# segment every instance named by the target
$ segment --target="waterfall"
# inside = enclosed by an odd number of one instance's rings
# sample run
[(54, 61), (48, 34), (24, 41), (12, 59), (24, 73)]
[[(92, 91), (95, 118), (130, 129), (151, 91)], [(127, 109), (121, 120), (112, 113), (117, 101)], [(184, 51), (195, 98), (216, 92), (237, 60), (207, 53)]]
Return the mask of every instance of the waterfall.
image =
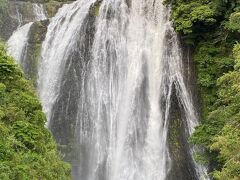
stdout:
[[(7, 42), (8, 48), (8, 53), (15, 59), (17, 63), (22, 65), (23, 67), (24, 65), (24, 63), (25, 57), (27, 53), (27, 49), (29, 37), (29, 32), (33, 22), (30, 22), (22, 26), (23, 20), (22, 21), (22, 16), (19, 12), (18, 7), (17, 5), (16, 8), (19, 24), (18, 28), (14, 31), (12, 35)], [(43, 5), (35, 4), (33, 4), (33, 14), (35, 17), (35, 21), (38, 21), (47, 19), (47, 16), (43, 8)]]
[(28, 36), (30, 29), (30, 28), (33, 23), (31, 22), (24, 25), (23, 26), (18, 28), (12, 35), (9, 39), (7, 43), (8, 47), (8, 52), (16, 61), (19, 64), (23, 63), (25, 55), (26, 55), (27, 46), (28, 42)]
[(16, 11), (18, 22), (18, 27), (19, 29), (22, 25), (23, 21), (22, 15), (19, 11), (19, 7), (17, 5), (16, 7)]
[(39, 4), (33, 3), (33, 13), (35, 16), (35, 20), (38, 21), (47, 19), (47, 14), (45, 10), (44, 9), (42, 4)]
[[(185, 122), (185, 133), (187, 137), (193, 133), (195, 127), (198, 123), (198, 119), (189, 90), (187, 88), (183, 71), (182, 54), (177, 36), (169, 19), (170, 13), (169, 9), (163, 6), (161, 1), (149, 0), (132, 0), (130, 4), (122, 0), (105, 0), (101, 1), (91, 0), (79, 0), (62, 7), (51, 21), (42, 48), (38, 84), (38, 89), (48, 121), (47, 125), (53, 133), (59, 144), (70, 147), (72, 155), (67, 154), (67, 159), (73, 164), (73, 178), (87, 180), (166, 180), (173, 166), (174, 166), (168, 146), (169, 123), (172, 98), (176, 95), (184, 116), (181, 120)], [(193, 174), (194, 179), (208, 179), (206, 169), (192, 160)], [(195, 149), (187, 145), (189, 151), (192, 156)]]
[[(61, 77), (63, 73), (62, 69), (67, 68), (65, 65), (67, 60), (72, 53), (79, 45), (77, 39), (78, 39), (78, 33), (81, 32), (82, 26), (84, 26), (84, 20), (88, 13), (90, 6), (95, 0), (89, 0), (88, 2), (84, 1), (79, 1), (75, 2), (70, 5), (64, 5), (59, 11), (56, 15), (51, 21), (47, 32), (45, 41), (43, 43), (42, 48), (41, 59), (42, 59), (39, 72), (38, 89), (43, 104), (43, 108), (47, 116), (48, 120), (51, 118), (52, 107), (56, 99), (59, 95), (60, 88), (61, 82)], [(86, 34), (80, 34), (83, 36)], [(80, 43), (84, 42), (79, 42)]]

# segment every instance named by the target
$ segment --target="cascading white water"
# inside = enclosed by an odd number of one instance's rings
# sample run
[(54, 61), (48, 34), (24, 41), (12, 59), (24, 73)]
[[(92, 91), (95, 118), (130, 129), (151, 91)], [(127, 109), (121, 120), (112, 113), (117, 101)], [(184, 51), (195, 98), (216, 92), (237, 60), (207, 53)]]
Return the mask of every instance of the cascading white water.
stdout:
[[(132, 1), (131, 11), (128, 14), (128, 8), (125, 2), (121, 0), (114, 1), (103, 1), (100, 11), (95, 39), (93, 49), (93, 58), (89, 83), (90, 88), (88, 92), (90, 100), (87, 100), (93, 104), (89, 107), (94, 120), (94, 127), (92, 133), (94, 135), (93, 150), (96, 156), (91, 165), (94, 171), (90, 176), (89, 180), (98, 178), (95, 171), (101, 168), (106, 160), (106, 169), (110, 172), (106, 175), (106, 179), (150, 180), (159, 179), (165, 179), (168, 169), (167, 164), (170, 161), (168, 153), (166, 141), (167, 135), (167, 125), (165, 125), (163, 113), (159, 104), (161, 96), (162, 71), (161, 62), (163, 54), (162, 48), (165, 34), (164, 17), (163, 7), (160, 3), (153, 6), (153, 2), (136, 1)], [(144, 92), (147, 97), (148, 105), (139, 102), (142, 97), (141, 89), (145, 78), (148, 82), (148, 89)], [(149, 110), (143, 114), (138, 111), (144, 107)], [(153, 13), (155, 9), (158, 14)], [(105, 127), (108, 133), (104, 132)], [(102, 115), (107, 113), (107, 117)], [(141, 127), (141, 122), (145, 125)], [(84, 135), (80, 133), (80, 137)]]
[(49, 121), (51, 114), (51, 110), (54, 103), (59, 94), (60, 86), (60, 82), (62, 74), (61, 69), (64, 69), (68, 56), (75, 47), (76, 45), (76, 37), (77, 33), (83, 25), (84, 19), (87, 14), (91, 4), (95, 1), (93, 0), (86, 1), (79, 1), (75, 2), (70, 5), (64, 5), (59, 11), (56, 15), (51, 21), (47, 31), (46, 38), (42, 45), (41, 62), (39, 71), (38, 90), (43, 104), (43, 108)]
[[(33, 22), (30, 22), (22, 26), (21, 26), (23, 22), (22, 21), (22, 16), (19, 12), (18, 7), (16, 6), (18, 18), (19, 20), (19, 25), (17, 29), (17, 30), (14, 31), (12, 35), (9, 39), (7, 43), (8, 47), (8, 51), (9, 55), (13, 56), (15, 60), (16, 60), (18, 64), (23, 64), (24, 59), (27, 52), (28, 41), (29, 37), (29, 32)], [(38, 21), (47, 19), (47, 16), (44, 10), (42, 5), (34, 4), (33, 5), (33, 14), (35, 17), (35, 21)]]
[(15, 59), (18, 64), (21, 64), (23, 60), (26, 53), (26, 50), (28, 42), (28, 36), (30, 28), (33, 23), (31, 22), (27, 24), (26, 24), (23, 26), (18, 28), (9, 39), (7, 43), (8, 47), (8, 53)]
[(19, 11), (19, 7), (17, 5), (16, 7), (16, 11), (18, 22), (18, 27), (19, 29), (22, 25), (23, 21), (22, 15)]
[(47, 19), (47, 14), (45, 10), (44, 9), (42, 4), (39, 4), (33, 3), (33, 12), (35, 16), (35, 20), (38, 21)]
[[(186, 134), (190, 136), (198, 122), (190, 95), (184, 81), (182, 58), (177, 36), (172, 27), (169, 17), (170, 12), (160, 1), (150, 0), (132, 0), (130, 6), (123, 0), (102, 0), (96, 21), (94, 40), (90, 52), (90, 60), (85, 60), (81, 75), (81, 82), (74, 82), (80, 95), (78, 105), (75, 135), (84, 151), (80, 148), (79, 152), (80, 160), (75, 179), (92, 180), (165, 180), (172, 167), (172, 163), (167, 141), (169, 120), (172, 97), (175, 88), (179, 101), (183, 108), (186, 120)], [(57, 106), (57, 101), (61, 96), (61, 87), (66, 83), (63, 79), (65, 70), (69, 70), (72, 64), (67, 62), (69, 58), (79, 47), (84, 48), (87, 39), (82, 40), (78, 38), (84, 36), (82, 29), (86, 25), (85, 20), (88, 16), (92, 6), (96, 5), (96, 0), (79, 0), (71, 4), (63, 6), (51, 21), (42, 49), (38, 88), (45, 112), (49, 122), (53, 121), (52, 116), (54, 106)], [(207, 179), (205, 168), (195, 164), (197, 178)], [(70, 93), (66, 98), (67, 104), (60, 109), (67, 112), (70, 101)], [(81, 59), (85, 55), (80, 54), (77, 58)], [(78, 76), (74, 70), (74, 76)]]

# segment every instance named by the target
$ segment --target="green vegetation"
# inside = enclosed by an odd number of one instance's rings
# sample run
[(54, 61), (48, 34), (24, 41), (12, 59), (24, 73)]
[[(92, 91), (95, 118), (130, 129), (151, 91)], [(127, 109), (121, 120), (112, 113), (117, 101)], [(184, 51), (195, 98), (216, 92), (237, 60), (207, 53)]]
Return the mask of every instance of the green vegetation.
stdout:
[(205, 148), (206, 152), (202, 156), (196, 155), (198, 160), (200, 159), (206, 162), (206, 157), (210, 160), (209, 163), (211, 170), (211, 174), (214, 179), (225, 180), (235, 180), (240, 179), (240, 89), (240, 45), (235, 43), (240, 39), (240, 1), (224, 0), (165, 0), (165, 4), (171, 4), (172, 8), (172, 19), (176, 29), (182, 36), (185, 42), (193, 47), (194, 51), (194, 61), (196, 62), (198, 79), (198, 85), (201, 93), (203, 110), (202, 117), (203, 121), (189, 141)]
[[(191, 142), (205, 149), (205, 154), (196, 154), (196, 159), (204, 163), (209, 160), (210, 173), (214, 179), (221, 180), (236, 180), (240, 179), (240, 44), (237, 43), (240, 37), (240, 1), (236, 0), (165, 0), (165, 4), (171, 4), (172, 10), (172, 18), (176, 30), (182, 37), (185, 43), (193, 47), (194, 51), (193, 57), (197, 67), (197, 79), (202, 101), (202, 122), (194, 134), (190, 139)], [(35, 95), (32, 85), (25, 79), (22, 73), (11, 57), (7, 56), (3, 45), (0, 43), (0, 179), (6, 180), (9, 179), (61, 179), (70, 179), (70, 168), (68, 164), (63, 162), (57, 152), (57, 148), (51, 134), (44, 126), (46, 119), (39, 102)], [(34, 79), (36, 75), (36, 67), (41, 41), (40, 33), (45, 31), (42, 22), (34, 25), (39, 32), (31, 35), (32, 45), (29, 51), (31, 56), (32, 68), (29, 74)], [(52, 17), (66, 0), (24, 0), (30, 2), (42, 2), (50, 17)], [(10, 22), (9, 17), (8, 0), (0, 0), (0, 29), (4, 29), (4, 26)], [(179, 144), (177, 139), (180, 132), (175, 130), (169, 137), (171, 142), (170, 147), (175, 150), (174, 155), (177, 156), (181, 150), (181, 144)], [(95, 5), (91, 7), (90, 14), (95, 16), (98, 15), (100, 0)], [(178, 121), (169, 128), (182, 127), (181, 123)], [(178, 160), (182, 157), (174, 157)]]
[(47, 13), (49, 17), (53, 17), (57, 12), (59, 8), (64, 4), (62, 3), (67, 1), (65, 0), (66, 1), (62, 0), (64, 1), (58, 0), (59, 1), (54, 0), (56, 1), (52, 0), (46, 0), (44, 4), (44, 7), (47, 12)]
[(12, 58), (6, 55), (6, 51), (2, 43), (0, 46), (0, 179), (6, 180), (15, 179), (21, 179), (28, 180), (40, 179), (63, 180), (70, 179), (70, 165), (62, 161), (57, 152), (57, 148), (51, 134), (44, 126), (46, 118), (42, 111), (41, 105), (36, 96), (32, 86), (24, 77), (22, 72), (14, 62)]
[(102, 1), (100, 0), (98, 1), (96, 1), (90, 8), (90, 15), (94, 16), (95, 17), (99, 15), (99, 11), (100, 7)]
[(48, 20), (46, 20), (42, 21), (34, 22), (31, 27), (29, 33), (29, 37), (27, 50), (28, 52), (25, 57), (25, 62), (27, 65), (28, 66), (23, 66), (23, 70), (25, 74), (26, 78), (32, 81), (35, 87), (36, 87), (37, 76), (38, 68), (38, 61), (40, 57), (41, 45), (43, 41), (45, 38), (46, 33), (49, 22)]

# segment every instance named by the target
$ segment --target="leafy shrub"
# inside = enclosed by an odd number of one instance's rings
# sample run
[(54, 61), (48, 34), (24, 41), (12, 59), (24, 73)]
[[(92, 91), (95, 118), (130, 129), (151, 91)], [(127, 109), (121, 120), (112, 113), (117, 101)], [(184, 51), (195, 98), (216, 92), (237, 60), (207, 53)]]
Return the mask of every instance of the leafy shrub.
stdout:
[(0, 43), (0, 179), (8, 180), (13, 179), (22, 179), (26, 180), (39, 179), (63, 180), (70, 179), (70, 165), (62, 161), (57, 152), (57, 148), (51, 134), (44, 126), (46, 119), (45, 115), (43, 114), (41, 105), (36, 96), (32, 86), (24, 77), (23, 73), (15, 63), (11, 57), (7, 56), (4, 46)]
[(228, 0), (191, 0), (165, 0), (166, 3), (171, 4), (172, 8), (172, 17), (176, 30), (183, 36), (186, 43), (194, 46), (194, 58), (197, 68), (197, 80), (202, 99), (202, 105), (203, 109), (201, 125), (197, 127), (195, 132), (190, 139), (191, 142), (205, 148), (205, 153), (202, 157), (197, 154), (197, 159), (205, 159), (206, 155), (209, 160), (209, 164), (211, 171), (210, 173), (214, 179), (223, 180), (235, 180), (240, 179), (240, 155), (239, 151), (240, 147), (240, 84), (240, 44), (233, 45), (239, 40), (240, 26), (240, 2)]

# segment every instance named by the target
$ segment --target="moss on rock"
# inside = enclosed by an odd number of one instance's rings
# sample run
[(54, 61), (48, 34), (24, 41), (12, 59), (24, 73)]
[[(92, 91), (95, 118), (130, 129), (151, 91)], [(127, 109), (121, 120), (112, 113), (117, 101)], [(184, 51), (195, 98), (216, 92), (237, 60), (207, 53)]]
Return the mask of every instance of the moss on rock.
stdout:
[(90, 12), (89, 10), (90, 15), (94, 16), (98, 16), (99, 15), (99, 11), (102, 1), (103, 0), (100, 0), (96, 1), (90, 8)]
[(45, 4), (44, 2), (44, 7), (48, 14), (49, 18), (53, 17), (57, 12), (59, 8), (61, 8), (64, 4), (71, 3), (74, 1), (72, 0), (73, 1), (69, 0), (51, 0), (47, 2)]
[(41, 45), (45, 37), (47, 31), (47, 27), (49, 23), (48, 19), (44, 21), (34, 22), (30, 29), (29, 36), (28, 44), (27, 49), (27, 53), (25, 59), (24, 66), (23, 64), (24, 71), (28, 79), (31, 79), (36, 86), (37, 73), (38, 71), (38, 66), (39, 62), (38, 61), (40, 58), (41, 49)]
[(168, 175), (167, 179), (170, 180), (190, 180), (197, 179), (196, 174), (194, 167), (192, 158), (189, 149), (190, 147), (187, 141), (188, 135), (185, 129), (186, 129), (186, 121), (182, 111), (181, 113), (182, 108), (178, 101), (176, 96), (174, 94), (172, 97), (170, 117), (169, 123), (168, 138), (168, 146), (171, 160), (171, 164), (168, 165), (172, 167)]

